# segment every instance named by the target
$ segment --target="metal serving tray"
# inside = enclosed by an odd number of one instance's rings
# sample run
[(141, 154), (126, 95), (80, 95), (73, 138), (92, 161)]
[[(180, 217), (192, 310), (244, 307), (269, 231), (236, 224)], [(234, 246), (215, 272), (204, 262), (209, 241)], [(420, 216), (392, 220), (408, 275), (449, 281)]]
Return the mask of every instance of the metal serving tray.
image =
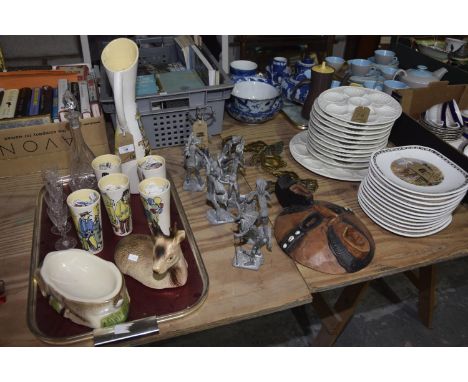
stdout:
[[(54, 251), (54, 244), (58, 237), (50, 233), (52, 224), (47, 216), (44, 200), (45, 188), (41, 189), (38, 195), (35, 216), (29, 282), (27, 321), (31, 332), (44, 342), (59, 345), (63, 345), (92, 340), (96, 346), (120, 341), (124, 344), (131, 344), (131, 339), (159, 332), (158, 323), (174, 320), (188, 315), (200, 307), (206, 298), (208, 287), (208, 276), (182, 205), (172, 181), (168, 175), (171, 185), (171, 223), (176, 222), (179, 229), (185, 229), (186, 239), (180, 244), (188, 264), (188, 279), (186, 285), (181, 287), (159, 290), (148, 288), (129, 276), (124, 276), (130, 299), (130, 308), (127, 322), (104, 329), (93, 329), (76, 324), (55, 312), (40, 292), (33, 276), (36, 270), (42, 262), (47, 253)], [(101, 205), (104, 245), (104, 250), (96, 256), (113, 262), (114, 249), (121, 237), (114, 235), (105, 208)], [(150, 234), (139, 195), (131, 195), (133, 233)], [(69, 177), (63, 178), (66, 191)], [(69, 234), (76, 235), (74, 227)]]

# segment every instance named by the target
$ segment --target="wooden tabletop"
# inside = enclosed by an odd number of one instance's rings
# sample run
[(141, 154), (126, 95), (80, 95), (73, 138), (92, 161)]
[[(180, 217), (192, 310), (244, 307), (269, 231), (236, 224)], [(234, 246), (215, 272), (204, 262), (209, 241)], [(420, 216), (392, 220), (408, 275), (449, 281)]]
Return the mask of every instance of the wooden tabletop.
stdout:
[[(177, 146), (156, 151), (164, 156), (193, 231), (209, 276), (209, 287), (207, 299), (199, 310), (183, 318), (160, 324), (160, 334), (133, 342), (135, 344), (151, 342), (227, 324), (304, 304), (311, 301), (310, 292), (316, 292), (352, 284), (459, 257), (468, 254), (468, 208), (460, 205), (454, 215), (454, 220), (450, 226), (438, 234), (424, 238), (410, 239), (389, 233), (373, 223), (362, 211), (357, 202), (358, 183), (332, 180), (312, 173), (296, 162), (289, 153), (288, 145), (290, 138), (299, 132), (281, 113), (273, 120), (261, 125), (249, 126), (237, 124), (226, 115), (222, 136), (213, 137), (211, 148), (219, 148), (221, 138), (230, 135), (243, 135), (248, 143), (259, 139), (271, 144), (281, 139), (285, 144), (284, 158), (288, 164), (287, 168), (296, 172), (302, 177), (317, 179), (319, 186), (315, 199), (330, 201), (343, 206), (352, 208), (369, 228), (376, 242), (376, 254), (371, 264), (362, 271), (352, 274), (337, 276), (324, 274), (296, 264), (274, 243), (272, 252), (265, 252), (265, 263), (258, 272), (233, 268), (231, 262), (234, 254), (233, 233), (234, 225), (228, 224), (214, 226), (209, 224), (206, 217), (207, 206), (204, 193), (191, 193), (183, 191), (181, 186), (184, 172), (182, 166), (182, 148)], [(0, 306), (0, 345), (21, 346), (45, 345), (33, 336), (26, 325), (26, 311), (33, 222), (36, 197), (41, 185), (40, 174), (10, 178), (0, 178), (0, 278), (6, 281), (7, 303)], [(275, 179), (254, 168), (247, 166), (245, 176), (240, 178), (241, 191), (246, 192), (254, 187), (256, 178), (261, 176), (268, 180)], [(273, 195), (270, 217), (272, 223), (281, 209)]]
[[(299, 133), (286, 118), (280, 115), (272, 123), (245, 129), (243, 134), (247, 141), (262, 139), (267, 143), (271, 143), (282, 140), (285, 144), (285, 151), (282, 156), (288, 164), (287, 169), (295, 172), (302, 178), (315, 178), (320, 186), (314, 196), (316, 200), (325, 200), (352, 209), (368, 228), (372, 234), (376, 244), (376, 250), (374, 258), (368, 266), (359, 272), (343, 275), (331, 275), (315, 271), (299, 264), (297, 266), (312, 293), (340, 287), (382, 277), (436, 263), (468, 255), (468, 205), (459, 205), (453, 215), (453, 221), (449, 226), (437, 234), (421, 238), (407, 238), (392, 233), (375, 224), (362, 210), (358, 204), (357, 197), (359, 182), (338, 181), (314, 174), (297, 163), (289, 152), (289, 141), (294, 135)], [(246, 178), (248, 183), (253, 186), (259, 173), (258, 169), (248, 168)], [(273, 223), (282, 208), (274, 197), (270, 217)], [(266, 176), (267, 180), (273, 178)]]
[[(206, 300), (198, 310), (183, 318), (168, 322), (160, 323), (160, 334), (150, 337), (145, 337), (131, 343), (138, 344), (151, 342), (263, 315), (301, 305), (311, 301), (310, 293), (293, 261), (283, 253), (276, 244), (271, 252), (265, 252), (265, 263), (258, 272), (234, 268), (231, 264), (234, 255), (233, 236), (234, 224), (228, 224), (213, 226), (206, 219), (207, 206), (205, 193), (190, 193), (182, 190), (183, 170), (183, 147), (173, 147), (156, 151), (166, 158), (168, 168), (178, 191), (208, 273), (209, 287)], [(0, 179), (0, 279), (5, 280), (7, 292), (7, 303), (0, 305), (0, 345), (9, 346), (28, 346), (45, 345), (29, 331), (26, 321), (27, 296), (35, 204), (37, 194), (41, 186), (40, 174)], [(241, 134), (249, 128), (239, 127), (232, 123), (225, 123), (225, 134)], [(241, 177), (240, 184), (242, 192), (251, 191)], [(212, 140), (215, 147), (220, 145), (221, 137), (217, 137)], [(79, 343), (83, 345), (91, 345), (91, 343)]]

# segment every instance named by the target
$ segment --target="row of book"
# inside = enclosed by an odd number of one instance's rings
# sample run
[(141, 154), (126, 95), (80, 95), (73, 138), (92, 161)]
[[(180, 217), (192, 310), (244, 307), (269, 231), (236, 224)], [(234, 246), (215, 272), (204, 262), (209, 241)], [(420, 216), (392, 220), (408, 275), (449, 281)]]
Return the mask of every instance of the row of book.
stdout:
[(82, 118), (98, 117), (101, 115), (96, 84), (93, 78), (89, 76), (87, 80), (83, 80), (75, 82), (70, 82), (66, 79), (59, 79), (57, 88), (46, 86), (30, 88), (26, 87), (19, 89), (0, 89), (0, 120), (18, 118), (41, 116), (49, 116), (51, 122), (56, 123), (66, 121), (66, 116), (65, 107), (63, 103), (63, 97), (66, 90), (70, 90), (77, 101), (77, 110), (82, 114)]
[(216, 67), (217, 65), (208, 58), (201, 50), (190, 36), (182, 35), (174, 38), (174, 41), (182, 53), (187, 70), (194, 70), (207, 86), (220, 85), (220, 74)]

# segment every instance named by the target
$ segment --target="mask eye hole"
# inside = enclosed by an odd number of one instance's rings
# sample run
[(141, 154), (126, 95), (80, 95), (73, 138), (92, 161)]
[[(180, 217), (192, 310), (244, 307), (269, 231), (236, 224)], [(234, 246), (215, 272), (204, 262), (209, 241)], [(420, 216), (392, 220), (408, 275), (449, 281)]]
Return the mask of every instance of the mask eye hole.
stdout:
[(169, 262), (173, 260), (174, 256), (172, 255), (168, 257), (168, 260)]

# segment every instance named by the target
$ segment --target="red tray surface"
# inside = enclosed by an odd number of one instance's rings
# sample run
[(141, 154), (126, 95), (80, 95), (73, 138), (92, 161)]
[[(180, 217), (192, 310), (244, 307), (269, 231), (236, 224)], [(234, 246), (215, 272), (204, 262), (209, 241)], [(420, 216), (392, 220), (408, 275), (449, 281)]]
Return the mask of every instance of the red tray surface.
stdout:
[[(159, 290), (149, 288), (129, 276), (124, 275), (126, 285), (131, 299), (129, 313), (127, 321), (143, 318), (149, 316), (159, 316), (181, 311), (195, 304), (200, 298), (203, 292), (203, 282), (192, 251), (187, 239), (180, 244), (188, 264), (188, 279), (186, 284), (181, 287)], [(36, 321), (38, 329), (47, 337), (58, 338), (72, 336), (86, 333), (93, 329), (74, 323), (58, 314), (48, 303), (38, 290), (36, 301)], [(52, 224), (47, 215), (45, 201), (42, 208), (39, 265), (49, 252), (54, 251), (54, 244), (59, 237), (51, 233)], [(104, 250), (96, 256), (113, 262), (114, 250), (118, 242), (123, 238), (113, 234), (112, 228), (105, 209), (101, 200), (101, 207), (104, 243)], [(144, 213), (143, 207), (139, 195), (131, 195), (131, 202), (133, 225), (133, 233), (149, 234), (150, 232)], [(178, 227), (182, 230), (183, 224), (174, 202), (171, 197), (171, 223), (176, 222)], [(77, 238), (74, 226), (69, 234)]]

